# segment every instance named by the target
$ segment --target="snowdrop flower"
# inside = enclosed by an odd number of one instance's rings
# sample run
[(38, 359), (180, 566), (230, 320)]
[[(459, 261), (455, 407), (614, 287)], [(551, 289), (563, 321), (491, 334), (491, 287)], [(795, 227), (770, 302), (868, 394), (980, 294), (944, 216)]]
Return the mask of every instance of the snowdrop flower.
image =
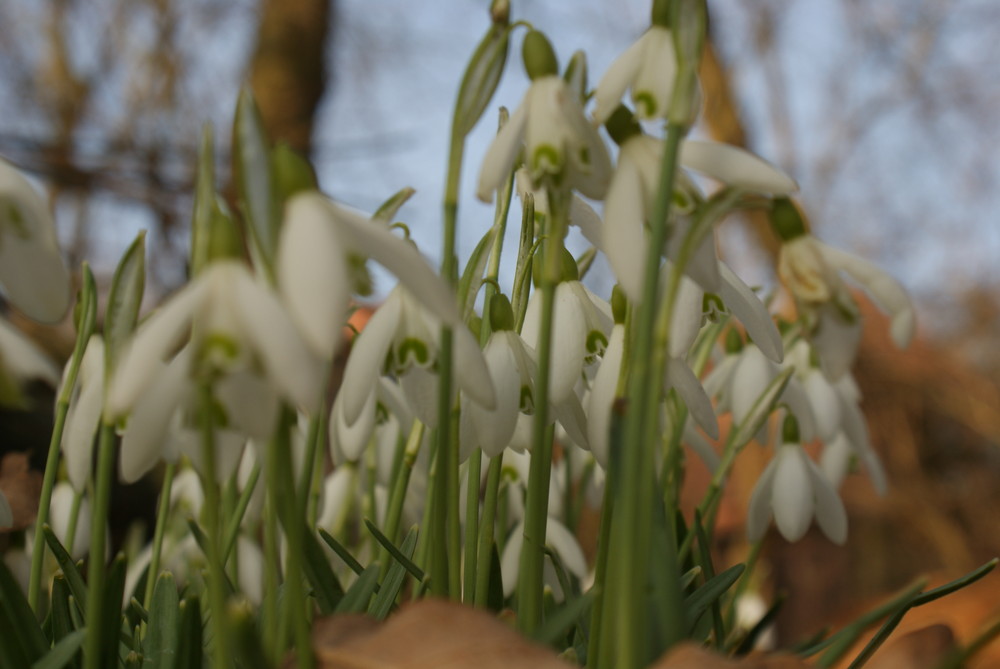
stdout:
[(559, 75), (555, 55), (547, 39), (539, 31), (531, 31), (526, 35), (524, 43), (524, 63), (532, 82), (521, 103), (497, 135), (488, 149), (480, 171), (477, 196), (485, 202), (491, 201), (494, 192), (506, 179), (523, 147), (525, 151), (525, 164), (532, 182), (541, 188), (577, 189), (585, 196), (598, 199), (604, 196), (611, 170), (610, 159), (601, 138), (586, 118), (577, 95)]
[(665, 118), (670, 103), (677, 66), (675, 48), (669, 24), (669, 2), (654, 2), (652, 25), (643, 35), (615, 60), (601, 79), (594, 92), (595, 105), (593, 116), (596, 124), (602, 124), (611, 116), (627, 89), (631, 89), (631, 96), (638, 117), (644, 119)]
[(860, 339), (861, 323), (856, 303), (840, 277), (841, 271), (850, 276), (869, 294), (878, 307), (891, 318), (890, 333), (896, 345), (902, 348), (907, 346), (915, 331), (915, 312), (911, 301), (901, 284), (870, 262), (822, 243), (806, 231), (804, 221), (793, 203), (785, 198), (775, 202), (772, 214), (772, 225), (783, 240), (778, 259), (778, 275), (805, 314), (812, 321), (811, 336), (820, 356), (820, 366), (831, 380), (839, 379), (853, 363)]
[[(549, 515), (547, 517), (545, 543), (559, 559), (567, 571), (580, 579), (587, 577), (587, 564), (583, 553), (576, 538), (564, 524)], [(524, 540), (524, 520), (522, 519), (514, 528), (504, 547), (501, 559), (501, 567), (504, 595), (511, 596), (518, 582), (520, 555)], [(555, 599), (560, 601), (565, 597), (550, 561), (546, 559), (544, 581), (552, 588)]]
[[(556, 287), (554, 308), (552, 341), (559, 343), (552, 347), (550, 398), (552, 402), (559, 403), (569, 398), (581, 377), (584, 366), (594, 363), (605, 350), (613, 321), (609, 304), (592, 293), (578, 280), (560, 282)], [(541, 291), (534, 291), (530, 297), (522, 329), (522, 337), (533, 349), (537, 348), (540, 333)]]
[[(432, 370), (436, 364), (441, 325), (439, 319), (419, 304), (409, 290), (401, 284), (392, 290), (386, 300), (375, 312), (355, 341), (344, 372), (341, 394), (343, 398), (342, 412), (346, 425), (353, 425), (360, 417), (381, 373), (396, 375), (416, 415), (429, 426), (436, 424), (436, 373)], [(454, 367), (457, 386), (476, 402), (488, 408), (494, 408), (496, 400), (488, 369), (478, 344), (466, 326), (460, 322), (453, 332), (455, 362)]]
[(279, 289), (292, 318), (315, 353), (327, 359), (332, 356), (339, 342), (346, 317), (352, 285), (349, 268), (352, 255), (372, 258), (398, 277), (430, 312), (447, 325), (456, 329), (463, 325), (451, 290), (445, 281), (434, 272), (420, 253), (411, 243), (396, 236), (382, 222), (369, 219), (336, 204), (315, 190), (296, 194), (287, 204), (278, 252), (277, 271)]
[(90, 545), (91, 510), (89, 499), (84, 496), (80, 501), (74, 537), (68, 536), (73, 500), (76, 495), (81, 493), (74, 491), (74, 487), (69, 482), (59, 482), (53, 489), (51, 499), (50, 524), (55, 535), (74, 559), (80, 559), (87, 555)]
[(54, 222), (47, 206), (35, 189), (10, 163), (0, 158), (0, 281), (8, 298), (20, 310), (32, 319), (46, 323), (55, 323), (62, 319), (68, 308), (70, 300), (70, 283), (68, 271), (57, 246)]
[(251, 435), (266, 440), (273, 429), (282, 398), (293, 405), (309, 410), (317, 408), (323, 381), (322, 366), (306, 346), (276, 295), (255, 280), (246, 266), (235, 260), (222, 260), (208, 265), (199, 276), (174, 296), (138, 328), (115, 371), (108, 392), (104, 416), (113, 421), (132, 413), (123, 446), (122, 475), (129, 479), (140, 476), (162, 455), (172, 455), (163, 451), (166, 428), (182, 418), (177, 412), (186, 408), (196, 393), (195, 378), (208, 371), (213, 377), (213, 394), (226, 413), (227, 424), (242, 433), (226, 435), (225, 425), (218, 426), (220, 438), (233, 445)]
[(751, 497), (748, 514), (748, 535), (751, 542), (762, 540), (772, 514), (779, 531), (786, 540), (795, 542), (804, 536), (814, 517), (825, 535), (836, 544), (844, 544), (847, 536), (847, 514), (842, 502), (829, 481), (800, 446), (794, 418), (788, 418), (785, 425), (782, 444), (757, 483)]
[[(618, 163), (610, 184), (605, 202), (603, 235), (601, 247), (627, 296), (635, 302), (641, 301), (647, 242), (646, 222), (657, 194), (663, 141), (644, 134), (626, 110), (621, 107), (608, 124), (609, 131), (620, 147)], [(795, 182), (775, 167), (739, 148), (715, 142), (687, 140), (681, 144), (679, 160), (682, 166), (701, 172), (731, 186), (764, 193), (785, 194), (797, 189)], [(709, 234), (685, 265), (685, 272), (709, 291), (716, 291), (720, 281), (713, 239)], [(689, 224), (680, 219), (669, 244), (668, 255), (675, 259)], [(695, 185), (681, 171), (678, 175), (678, 186), (686, 201), (700, 198)]]
[(491, 410), (472, 402), (463, 403), (461, 421), (462, 428), (460, 461), (465, 461), (476, 447), (482, 448), (486, 455), (493, 457), (501, 453), (511, 441), (516, 428), (519, 414), (533, 414), (534, 405), (533, 392), (537, 367), (534, 352), (512, 328), (514, 320), (509, 301), (501, 294), (496, 294), (491, 301), (490, 314), (493, 330), (483, 352), (487, 368), (494, 387), (496, 406)]
[(867, 473), (878, 495), (885, 495), (888, 490), (888, 481), (882, 464), (871, 444), (867, 424), (859, 406), (860, 394), (852, 376), (849, 372), (834, 385), (840, 407), (839, 412), (841, 417), (840, 430), (832, 440), (826, 443), (819, 465), (833, 486), (839, 487), (853, 462), (857, 461)]

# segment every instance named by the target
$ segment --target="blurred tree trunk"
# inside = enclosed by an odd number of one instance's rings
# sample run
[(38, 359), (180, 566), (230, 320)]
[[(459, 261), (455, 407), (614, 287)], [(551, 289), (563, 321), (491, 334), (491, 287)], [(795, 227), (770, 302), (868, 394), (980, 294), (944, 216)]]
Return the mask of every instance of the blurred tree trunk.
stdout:
[(266, 129), (273, 141), (287, 143), (296, 150), (306, 155), (310, 154), (315, 112), (326, 88), (327, 83), (325, 57), (333, 0), (262, 0), (262, 16), (256, 46), (250, 62), (250, 84), (260, 109)]

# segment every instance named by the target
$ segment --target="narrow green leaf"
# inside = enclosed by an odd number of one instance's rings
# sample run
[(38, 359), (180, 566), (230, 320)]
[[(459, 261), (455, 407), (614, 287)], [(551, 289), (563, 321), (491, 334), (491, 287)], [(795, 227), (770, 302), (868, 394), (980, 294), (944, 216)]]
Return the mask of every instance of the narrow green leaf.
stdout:
[(106, 377), (113, 370), (123, 346), (134, 330), (137, 322), (145, 284), (145, 229), (138, 234), (121, 259), (116, 269), (110, 290), (105, 314), (104, 336)]
[(104, 634), (101, 645), (105, 660), (102, 666), (109, 667), (115, 666), (119, 657), (120, 633), (122, 626), (122, 606), (126, 574), (127, 561), (120, 553), (112, 562), (104, 581), (102, 613), (104, 617), (101, 629)]
[(365, 613), (368, 609), (370, 600), (378, 585), (378, 578), (380, 571), (380, 567), (377, 563), (373, 563), (363, 571), (357, 580), (348, 590), (338, 604), (335, 613)]
[(68, 665), (77, 655), (86, 635), (86, 629), (84, 628), (73, 632), (66, 636), (51, 649), (47, 655), (32, 664), (32, 669), (62, 669)]
[(477, 296), (483, 279), (483, 275), (489, 258), (489, 253), (498, 230), (497, 226), (492, 226), (483, 236), (474, 249), (466, 265), (458, 285), (458, 297), (462, 316), (467, 319), (472, 314)]
[(499, 548), (494, 540), (491, 551), (489, 581), (487, 593), (487, 608), (492, 611), (498, 613), (503, 609), (505, 600), (503, 588), (501, 562)]
[(710, 579), (702, 586), (692, 594), (685, 598), (684, 605), (685, 617), (689, 631), (693, 630), (701, 615), (729, 589), (739, 578), (746, 567), (741, 564), (733, 566)]
[(271, 172), (270, 143), (266, 136), (259, 110), (249, 88), (244, 88), (239, 95), (233, 129), (234, 175), (238, 194), (248, 221), (255, 250), (266, 267), (272, 268), (277, 245), (278, 225), (273, 194), (273, 177)]
[(51, 638), (55, 644), (74, 631), (75, 627), (70, 610), (70, 606), (76, 606), (70, 602), (70, 590), (64, 575), (58, 574), (53, 578), (50, 600), (50, 610), (49, 615), (51, 623)]
[(964, 588), (979, 580), (988, 574), (1000, 563), (1000, 559), (994, 558), (987, 563), (967, 574), (950, 582), (921, 594), (914, 600), (913, 606), (921, 606), (928, 603)]
[(398, 211), (416, 192), (412, 187), (405, 187), (394, 194), (379, 206), (377, 210), (372, 214), (371, 219), (389, 225), (393, 222), (392, 219), (397, 215)]
[(409, 556), (405, 555), (369, 520), (365, 519), (366, 526), (380, 544), (389, 552), (393, 559), (399, 563), (419, 581), (423, 581), (424, 573), (417, 565), (413, 563)]
[(0, 614), (7, 619), (0, 634), (0, 645), (10, 645), (19, 647), (20, 651), (17, 655), (24, 658), (28, 664), (37, 660), (45, 654), (48, 648), (48, 643), (37, 620), (24, 595), (20, 586), (14, 578), (5, 563), (0, 559)]
[[(378, 620), (383, 620), (388, 616), (404, 583), (407, 569), (401, 562), (395, 561), (390, 567), (369, 610), (369, 614)], [(417, 529), (415, 525), (410, 529), (405, 537), (400, 550), (407, 558), (412, 558), (417, 542)]]
[(56, 536), (49, 525), (44, 525), (43, 530), (46, 541), (64, 575), (71, 594), (75, 600), (81, 614), (85, 616), (87, 596), (87, 587), (77, 565)]
[(156, 580), (149, 612), (148, 630), (143, 645), (143, 669), (169, 669), (173, 666), (179, 645), (180, 603), (176, 584), (171, 573), (165, 572)]
[(536, 641), (549, 645), (554, 645), (565, 638), (572, 626), (582, 626), (582, 622), (589, 613), (594, 597), (593, 589), (584, 594), (566, 602), (551, 615), (547, 617), (544, 623), (535, 633), (533, 637)]
[(180, 624), (179, 641), (174, 665), (174, 669), (200, 669), (203, 665), (204, 656), (202, 619), (200, 609), (200, 603), (197, 596), (191, 596), (182, 601), (179, 606), (180, 618)]
[(324, 542), (339, 556), (352, 571), (359, 575), (364, 572), (364, 568), (350, 553), (348, 549), (341, 544), (331, 535), (324, 529), (320, 528), (319, 533)]
[[(194, 518), (188, 518), (187, 524), (195, 540), (202, 552), (207, 557), (209, 555), (208, 544), (208, 539), (204, 532)], [(235, 593), (236, 589), (227, 574), (225, 578), (225, 583), (227, 590), (227, 595), (231, 595)]]
[(313, 594), (316, 599), (321, 615), (331, 615), (345, 594), (328, 561), (326, 556), (314, 535), (310, 532), (303, 532), (305, 554), (304, 567), (306, 576), (313, 588)]
[(230, 611), (230, 617), (237, 658), (242, 669), (272, 669), (272, 665), (267, 660), (268, 656), (262, 645), (260, 632), (255, 623), (252, 609), (248, 606), (233, 606)]
[[(699, 548), (698, 553), (705, 575), (706, 583), (716, 576), (711, 554), (711, 544), (703, 524), (701, 514), (695, 510), (693, 527)], [(715, 599), (710, 606), (715, 643), (717, 648), (721, 648), (726, 641), (726, 637), (719, 600)], [(695, 637), (696, 641), (702, 637)]]

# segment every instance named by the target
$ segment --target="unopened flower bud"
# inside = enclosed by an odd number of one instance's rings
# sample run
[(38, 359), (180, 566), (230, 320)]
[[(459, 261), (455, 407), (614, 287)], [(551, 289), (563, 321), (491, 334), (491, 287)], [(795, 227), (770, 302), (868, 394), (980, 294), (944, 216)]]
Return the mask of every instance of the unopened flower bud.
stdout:
[(522, 53), (525, 69), (530, 79), (534, 81), (543, 77), (557, 75), (559, 70), (557, 58), (549, 40), (540, 31), (532, 30), (524, 38)]
[(773, 203), (770, 218), (772, 228), (782, 241), (788, 242), (807, 233), (807, 227), (797, 206), (788, 198), (776, 198)]

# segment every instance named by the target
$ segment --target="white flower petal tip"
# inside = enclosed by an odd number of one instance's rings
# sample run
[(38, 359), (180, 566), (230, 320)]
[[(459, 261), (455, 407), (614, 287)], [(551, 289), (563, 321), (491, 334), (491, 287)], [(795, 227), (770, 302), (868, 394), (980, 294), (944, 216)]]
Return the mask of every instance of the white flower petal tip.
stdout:
[(779, 195), (787, 195), (798, 191), (798, 184), (789, 176), (766, 161), (743, 149), (723, 143), (700, 140), (685, 140), (680, 149), (680, 161), (684, 166), (706, 175), (726, 184), (747, 190)]

